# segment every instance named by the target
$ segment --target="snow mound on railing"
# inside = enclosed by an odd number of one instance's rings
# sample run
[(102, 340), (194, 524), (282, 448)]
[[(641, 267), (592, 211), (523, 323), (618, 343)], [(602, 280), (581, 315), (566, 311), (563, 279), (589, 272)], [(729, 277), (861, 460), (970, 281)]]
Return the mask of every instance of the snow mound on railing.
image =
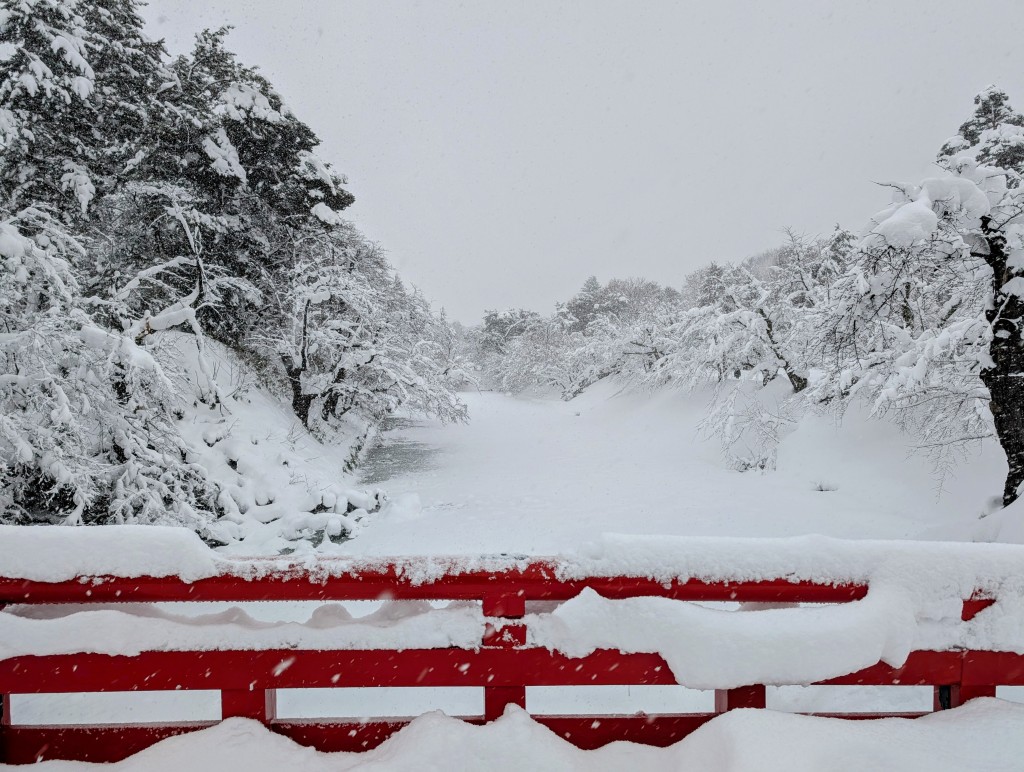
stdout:
[[(896, 719), (856, 721), (737, 709), (717, 717), (672, 747), (660, 748), (620, 741), (592, 751), (579, 750), (519, 710), (511, 707), (501, 719), (479, 727), (435, 712), (421, 716), (378, 748), (361, 753), (322, 753), (299, 745), (248, 719), (230, 719), (208, 729), (167, 739), (122, 762), (105, 766), (112, 772), (179, 772), (183, 769), (244, 769), (248, 772), (277, 772), (284, 769), (348, 772), (377, 770), (426, 772), (430, 770), (511, 772), (546, 770), (565, 772), (617, 772), (628, 769), (662, 772), (693, 769), (702, 772), (819, 772), (826, 770), (927, 770), (931, 772), (1019, 769), (1024, 753), (1024, 707), (995, 700), (975, 700), (966, 706), (914, 720)], [(41, 763), (37, 768), (82, 772), (96, 768), (93, 764), (57, 761)]]
[(438, 609), (423, 601), (386, 604), (371, 614), (355, 619), (341, 604), (325, 604), (316, 608), (306, 623), (258, 621), (237, 607), (217, 613), (193, 616), (171, 614), (149, 604), (26, 606), (14, 606), (0, 614), (0, 660), (25, 655), (50, 655), (85, 653), (134, 656), (147, 651), (267, 650), (275, 649), (334, 650), (398, 650), (406, 648), (435, 649), (453, 647), (468, 649), (479, 647), (484, 631), (484, 619), (478, 605), (458, 601)]
[(55, 526), (0, 526), (0, 577), (56, 583), (89, 577), (177, 577), (187, 582), (219, 576), (254, 578), (271, 575), (306, 576), (312, 580), (393, 566), (409, 583), (420, 584), (471, 571), (511, 571), (531, 563), (547, 563), (559, 579), (579, 579), (595, 576), (649, 577), (664, 582), (675, 580), (739, 581), (782, 580), (837, 584), (858, 584), (884, 580), (919, 594), (920, 600), (969, 596), (974, 592), (996, 593), (1008, 585), (1019, 587), (1024, 579), (1024, 545), (926, 541), (846, 540), (820, 536), (761, 538), (640, 536), (608, 534), (579, 549), (557, 555), (475, 555), (361, 556), (347, 545), (332, 545), (336, 550), (314, 555), (249, 558), (227, 555), (206, 546), (194, 533), (179, 528), (152, 526), (113, 526), (74, 528)]
[(891, 588), (872, 588), (865, 599), (838, 605), (732, 611), (655, 597), (609, 600), (588, 589), (549, 613), (527, 616), (528, 643), (559, 651), (571, 657), (584, 657), (598, 649), (620, 650), (625, 653), (660, 653), (678, 682), (695, 689), (733, 688), (749, 684), (807, 684), (852, 673), (882, 661), (895, 667), (903, 666), (917, 638), (917, 621), (913, 606), (902, 592)]
[(188, 582), (226, 573), (229, 563), (206, 545), (194, 532), (179, 527), (125, 525), (75, 528), (60, 526), (0, 526), (0, 577), (47, 582), (67, 581), (82, 577), (108, 576), (135, 578), (144, 576), (161, 577), (179, 577)]

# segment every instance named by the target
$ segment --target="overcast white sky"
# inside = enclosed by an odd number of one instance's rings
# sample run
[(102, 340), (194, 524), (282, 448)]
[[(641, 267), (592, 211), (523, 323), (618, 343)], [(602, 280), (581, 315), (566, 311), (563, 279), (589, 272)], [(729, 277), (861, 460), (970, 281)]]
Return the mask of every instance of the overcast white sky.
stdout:
[(753, 2), (513, 1), (492, 2), (345, 0), (152, 0), (145, 11), (151, 36), (165, 38), (171, 52), (184, 51), (199, 28), (233, 24), (230, 45), (246, 63), (260, 66), (296, 113), (322, 136), (325, 156), (347, 175), (357, 202), (346, 212), (366, 234), (383, 245), (402, 274), (462, 322), (474, 322), (485, 309), (524, 306), (549, 311), (595, 273), (600, 280), (638, 274), (677, 286), (688, 272), (711, 260), (736, 260), (776, 244), (785, 225), (810, 234), (828, 232), (836, 222), (857, 228), (889, 198), (873, 181), (927, 176), (936, 150), (970, 113), (975, 92), (997, 82), (1024, 109), (1024, 0), (825, 0)]

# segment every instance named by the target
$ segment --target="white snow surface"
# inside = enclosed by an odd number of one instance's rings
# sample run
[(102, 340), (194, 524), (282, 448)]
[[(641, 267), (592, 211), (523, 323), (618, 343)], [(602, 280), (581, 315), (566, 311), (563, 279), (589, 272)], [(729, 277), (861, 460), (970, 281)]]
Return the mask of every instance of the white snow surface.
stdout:
[(310, 581), (393, 565), (414, 585), (434, 581), (446, 575), (471, 571), (498, 571), (516, 569), (531, 561), (551, 561), (558, 577), (629, 576), (669, 580), (750, 581), (778, 579), (834, 584), (881, 582), (905, 588), (920, 600), (969, 598), (976, 592), (997, 598), (1002, 592), (1016, 592), (1024, 578), (1024, 545), (952, 542), (846, 540), (815, 536), (770, 539), (658, 537), (607, 534), (573, 550), (553, 555), (486, 555), (348, 556), (334, 554), (253, 558), (234, 557), (209, 548), (192, 532), (173, 527), (143, 526), (112, 526), (74, 529), (61, 526), (0, 526), (0, 576), (42, 582), (56, 582), (95, 577), (177, 576), (188, 582), (216, 576), (235, 576), (250, 579), (271, 575), (308, 576)]
[(972, 222), (989, 212), (991, 204), (989, 197), (973, 180), (963, 176), (950, 175), (945, 177), (925, 179), (920, 186), (899, 186), (895, 203), (872, 218), (873, 227), (864, 242), (868, 247), (876, 245), (885, 246), (908, 247), (917, 242), (929, 238), (938, 227), (939, 213), (948, 212), (958, 213), (966, 220)]
[[(620, 741), (592, 751), (579, 750), (514, 707), (489, 725), (475, 726), (436, 712), (421, 716), (376, 749), (361, 753), (320, 753), (274, 734), (255, 721), (234, 718), (202, 731), (168, 739), (122, 762), (104, 766), (112, 772), (159, 772), (243, 770), (257, 772), (300, 769), (312, 772), (339, 772), (379, 770), (421, 772), (522, 772), (617, 772), (628, 769), (663, 772), (860, 772), (864, 770), (899, 770), (903, 772), (962, 772), (967, 769), (1000, 772), (1020, 771), (1024, 750), (1024, 706), (983, 698), (960, 708), (913, 720), (891, 719), (848, 721), (755, 710), (735, 710), (715, 718), (675, 745), (663, 749)], [(44, 772), (85, 771), (97, 766), (80, 762), (46, 761), (34, 767)]]
[(710, 393), (689, 394), (667, 390), (650, 393), (619, 393), (618, 386), (605, 380), (570, 402), (544, 398), (515, 398), (492, 392), (463, 394), (471, 416), (468, 425), (443, 426), (431, 421), (385, 435), (384, 442), (416, 458), (376, 473), (373, 452), (368, 459), (373, 481), (393, 499), (414, 493), (421, 502), (373, 519), (349, 548), (361, 554), (418, 554), (426, 552), (553, 554), (578, 547), (606, 533), (697, 536), (777, 537), (818, 534), (850, 539), (970, 539), (994, 492), (1002, 491), (1005, 461), (996, 443), (988, 440), (960, 463), (946, 480), (937, 480), (929, 460), (912, 451), (915, 440), (885, 421), (868, 419), (866, 409), (851, 408), (841, 426), (832, 417), (809, 415), (781, 443), (774, 473), (730, 470), (715, 439), (705, 439), (697, 428), (705, 416)]

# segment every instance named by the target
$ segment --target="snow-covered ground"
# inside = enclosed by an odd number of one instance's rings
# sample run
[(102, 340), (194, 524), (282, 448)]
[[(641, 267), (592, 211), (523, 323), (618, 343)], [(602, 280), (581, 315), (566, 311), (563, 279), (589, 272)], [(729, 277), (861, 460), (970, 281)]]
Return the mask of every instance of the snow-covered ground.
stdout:
[(363, 478), (386, 490), (397, 504), (371, 522), (347, 548), (362, 554), (419, 554), (424, 552), (551, 553), (573, 549), (603, 533), (739, 536), (785, 536), (816, 533), (845, 538), (963, 538), (973, 531), (992, 494), (1001, 490), (1004, 462), (994, 444), (965, 459), (941, 485), (927, 459), (910, 453), (913, 441), (890, 424), (851, 413), (840, 426), (832, 418), (809, 416), (781, 444), (777, 471), (739, 473), (727, 467), (716, 441), (703, 438), (698, 427), (705, 414), (707, 395), (674, 392), (620, 393), (615, 385), (604, 381), (570, 403), (548, 398), (513, 397), (493, 392), (465, 393), (471, 419), (467, 425), (446, 426), (420, 421), (388, 433), (367, 460)]

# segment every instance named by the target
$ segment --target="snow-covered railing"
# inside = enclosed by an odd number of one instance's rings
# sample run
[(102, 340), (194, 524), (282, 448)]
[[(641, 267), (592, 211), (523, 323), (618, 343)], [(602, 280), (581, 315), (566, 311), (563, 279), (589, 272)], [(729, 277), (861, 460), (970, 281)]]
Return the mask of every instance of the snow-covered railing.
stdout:
[[(766, 684), (919, 685), (934, 687), (934, 709), (956, 706), (975, 696), (993, 696), (997, 685), (1024, 685), (1024, 548), (999, 545), (959, 545), (821, 540), (613, 540), (584, 554), (544, 560), (507, 557), (232, 560), (206, 554), (198, 543), (151, 553), (150, 535), (131, 535), (117, 559), (69, 548), (79, 537), (57, 533), (49, 543), (51, 560), (78, 560), (77, 575), (48, 567), (21, 534), (0, 529), (13, 551), (0, 554), (0, 630), (0, 694), (5, 695), (0, 758), (17, 764), (43, 758), (117, 760), (168, 736), (207, 726), (202, 722), (116, 726), (28, 726), (10, 722), (10, 694), (160, 690), (219, 690), (223, 717), (250, 717), (299, 742), (328, 751), (372, 748), (406, 724), (408, 719), (279, 719), (275, 714), (275, 689), (354, 687), (482, 687), (484, 712), (468, 721), (494, 720), (510, 704), (528, 708), (525, 689), (532, 686), (673, 685), (715, 690), (715, 712), (674, 715), (536, 715), (536, 719), (583, 749), (622, 739), (667, 746), (732, 707), (765, 707)], [(396, 600), (369, 617), (353, 618), (336, 606), (323, 606), (307, 624), (256, 623), (239, 613), (190, 620), (143, 604), (186, 601), (349, 601)], [(456, 601), (447, 607), (407, 601)], [(157, 576), (139, 573), (148, 560)], [(852, 719), (896, 714), (855, 714)]]

